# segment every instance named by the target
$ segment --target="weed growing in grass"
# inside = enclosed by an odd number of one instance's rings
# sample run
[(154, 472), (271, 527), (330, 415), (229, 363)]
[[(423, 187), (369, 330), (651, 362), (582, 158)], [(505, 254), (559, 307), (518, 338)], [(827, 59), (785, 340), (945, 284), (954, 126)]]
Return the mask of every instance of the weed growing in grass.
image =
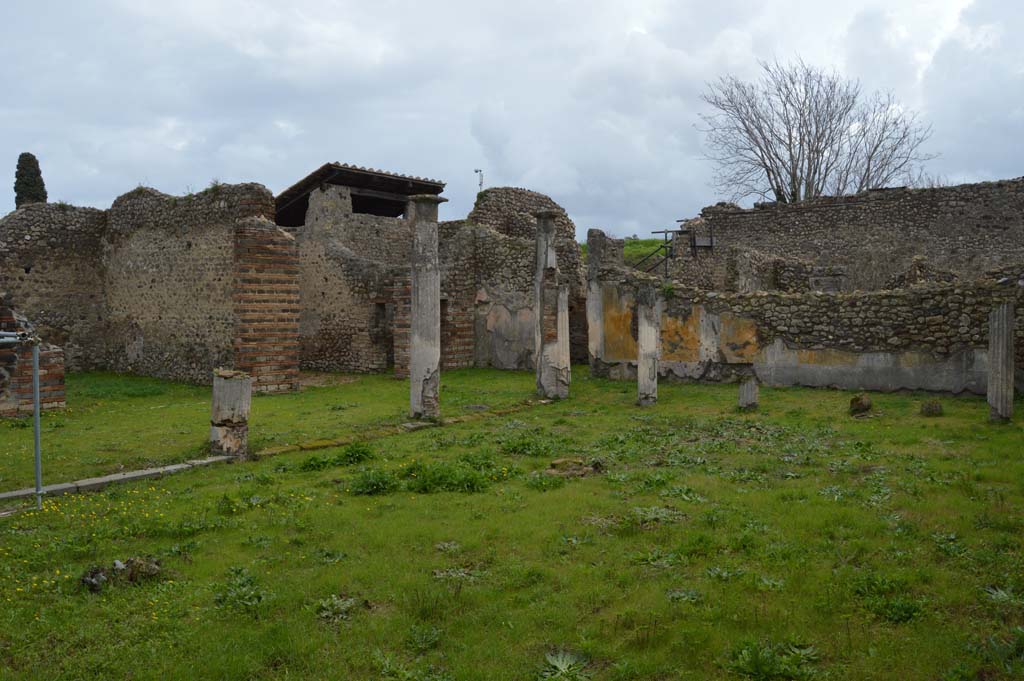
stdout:
[(591, 677), (586, 671), (586, 661), (580, 656), (564, 650), (550, 652), (545, 655), (545, 664), (539, 675), (540, 679), (566, 681), (584, 681)]
[(437, 647), (440, 641), (442, 631), (436, 627), (429, 625), (412, 625), (406, 638), (406, 645), (409, 650), (417, 655), (421, 655)]
[(566, 481), (564, 477), (549, 475), (538, 471), (534, 471), (527, 477), (526, 482), (527, 487), (537, 491), (544, 492), (560, 488), (564, 486)]
[(214, 601), (218, 608), (230, 609), (246, 613), (254, 618), (258, 618), (267, 601), (271, 598), (272, 594), (258, 585), (255, 579), (245, 568), (235, 567), (230, 569), (228, 579), (216, 587), (214, 594)]
[(347, 445), (340, 452), (331, 456), (311, 456), (298, 465), (298, 470), (304, 472), (325, 470), (329, 468), (351, 465), (364, 462), (373, 458), (374, 453), (370, 446), (364, 443), (358, 442)]
[(445, 462), (425, 463), (416, 461), (404, 469), (403, 474), (405, 490), (420, 494), (428, 494), (442, 491), (471, 493), (480, 492), (487, 488), (490, 483), (485, 474), (461, 462), (453, 463)]
[(656, 506), (648, 507), (634, 507), (632, 510), (632, 519), (635, 524), (642, 528), (650, 528), (661, 524), (674, 523), (681, 521), (684, 517), (682, 513), (670, 507)]
[(734, 649), (726, 665), (729, 670), (741, 676), (759, 681), (803, 680), (813, 678), (817, 675), (813, 665), (817, 662), (821, 655), (811, 646), (788, 643), (758, 642), (747, 642)]
[(378, 667), (380, 681), (452, 681), (452, 677), (446, 672), (430, 667), (426, 669), (417, 669), (406, 664), (391, 655), (378, 651), (375, 656)]
[(343, 551), (338, 551), (322, 548), (315, 550), (315, 554), (318, 558), (320, 563), (325, 564), (332, 564), (340, 562), (347, 556)]
[(398, 489), (400, 482), (393, 472), (380, 469), (367, 469), (360, 472), (349, 484), (348, 491), (355, 495), (379, 495), (388, 494)]
[(669, 590), (666, 594), (669, 601), (675, 603), (680, 603), (697, 604), (703, 601), (703, 595), (698, 591), (694, 589), (676, 589), (674, 590)]
[(364, 600), (349, 596), (333, 594), (318, 601), (315, 607), (317, 618), (331, 624), (336, 624), (350, 619), (353, 614), (360, 610), (369, 608), (369, 603)]
[(879, 618), (894, 623), (905, 623), (917, 617), (923, 610), (921, 601), (908, 596), (909, 586), (905, 579), (873, 574), (859, 576), (854, 585), (854, 592), (860, 599), (866, 609)]

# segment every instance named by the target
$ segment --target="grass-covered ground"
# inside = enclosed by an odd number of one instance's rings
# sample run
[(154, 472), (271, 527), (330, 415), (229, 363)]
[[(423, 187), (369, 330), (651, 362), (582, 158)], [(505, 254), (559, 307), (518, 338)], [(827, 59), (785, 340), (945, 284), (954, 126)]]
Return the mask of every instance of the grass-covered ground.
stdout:
[[(49, 500), (43, 510), (0, 519), (0, 676), (7, 678), (433, 679), (1012, 679), (1024, 675), (1024, 439), (1020, 425), (989, 426), (983, 398), (943, 399), (944, 417), (919, 417), (920, 395), (875, 395), (875, 417), (855, 420), (846, 415), (849, 392), (763, 388), (760, 413), (737, 414), (734, 386), (663, 385), (657, 407), (634, 407), (634, 385), (590, 379), (579, 371), (569, 400), (427, 430), (376, 437), (378, 427), (404, 420), (406, 384), (377, 376), (254, 402), (253, 435), (269, 444), (363, 434), (365, 444), (269, 457), (257, 462), (218, 466), (100, 493)], [(122, 454), (144, 462), (170, 460), (200, 446), (205, 433), (206, 391), (152, 381), (95, 375), (70, 378), (71, 412), (47, 419), (47, 451), (60, 451), (69, 472), (82, 460)], [(510, 406), (532, 396), (530, 374), (466, 371), (445, 373), (442, 396), (446, 415), (467, 414), (469, 405)], [(601, 461), (605, 474), (566, 481), (536, 474), (556, 457)], [(22, 429), (2, 430), (5, 452)], [(99, 590), (95, 594), (79, 582), (87, 571)], [(95, 567), (106, 569), (109, 580), (100, 584)]]
[[(100, 373), (67, 376), (67, 411), (44, 414), (41, 421), (44, 485), (183, 461), (208, 455), (211, 388), (172, 383), (156, 379)], [(320, 439), (351, 437), (408, 421), (408, 383), (383, 375), (352, 377), (321, 375), (314, 382), (322, 385), (304, 388), (302, 392), (270, 397), (256, 395), (253, 401), (251, 445), (255, 449), (300, 444)], [(469, 414), (482, 401), (495, 410), (515, 405), (531, 395), (519, 385), (502, 379), (504, 374), (494, 371), (479, 373), (448, 373), (445, 383), (446, 415)], [(0, 492), (35, 485), (32, 419), (14, 420), (0, 420)]]

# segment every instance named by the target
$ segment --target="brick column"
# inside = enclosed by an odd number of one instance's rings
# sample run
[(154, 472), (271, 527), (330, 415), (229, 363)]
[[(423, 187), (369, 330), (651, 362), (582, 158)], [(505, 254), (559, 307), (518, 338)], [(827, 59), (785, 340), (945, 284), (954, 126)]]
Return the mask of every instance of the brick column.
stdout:
[(436, 418), (440, 416), (439, 395), (441, 341), (440, 328), (440, 274), (438, 248), (438, 205), (447, 200), (435, 195), (417, 195), (410, 197), (407, 214), (413, 225), (413, 236), (409, 360), (410, 384), (410, 416), (414, 418)]
[(234, 256), (234, 307), (236, 323), (234, 347), (234, 367), (253, 376), (253, 389), (259, 392), (280, 392), (293, 391), (299, 389), (299, 311), (298, 251), (294, 237), (263, 218), (247, 218), (236, 222)]

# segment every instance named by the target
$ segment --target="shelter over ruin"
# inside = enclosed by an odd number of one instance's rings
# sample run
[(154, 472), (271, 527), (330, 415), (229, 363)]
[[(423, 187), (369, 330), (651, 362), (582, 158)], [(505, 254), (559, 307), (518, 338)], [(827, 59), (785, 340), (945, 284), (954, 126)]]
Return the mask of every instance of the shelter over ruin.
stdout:
[(303, 225), (308, 207), (310, 194), (317, 189), (323, 190), (329, 185), (343, 186), (350, 190), (352, 213), (391, 217), (399, 217), (404, 215), (409, 196), (421, 194), (439, 195), (444, 191), (445, 183), (436, 180), (387, 172), (381, 170), (334, 162), (323, 165), (278, 195), (275, 207), (277, 224), (286, 227), (297, 227)]

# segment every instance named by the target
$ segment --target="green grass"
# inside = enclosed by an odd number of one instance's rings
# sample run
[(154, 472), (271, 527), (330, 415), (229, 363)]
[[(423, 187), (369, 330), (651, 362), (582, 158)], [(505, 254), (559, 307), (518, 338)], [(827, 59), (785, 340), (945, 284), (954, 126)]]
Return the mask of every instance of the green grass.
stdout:
[[(664, 240), (660, 238), (640, 239), (635, 239), (628, 237), (624, 240), (623, 256), (625, 265), (633, 265), (647, 256), (660, 246), (664, 244)], [(582, 258), (586, 260), (588, 251), (586, 243), (580, 244)], [(654, 262), (660, 256), (654, 256), (649, 262)]]
[[(209, 433), (210, 387), (170, 383), (156, 379), (101, 373), (67, 375), (67, 411), (44, 414), (41, 420), (44, 485), (205, 457)], [(408, 383), (385, 375), (362, 375), (331, 385), (305, 388), (298, 393), (253, 398), (251, 444), (256, 449), (304, 443), (314, 440), (350, 437), (407, 421)], [(494, 371), (485, 373), (447, 372), (444, 387), (447, 416), (472, 413), (465, 408), (484, 404), (493, 409), (505, 408), (524, 401), (531, 378), (522, 374), (519, 381), (491, 380), (506, 375)], [(31, 419), (0, 420), (0, 492), (34, 485), (33, 436)]]
[[(630, 265), (634, 264), (650, 254), (660, 246), (664, 244), (664, 240), (660, 238), (653, 238), (649, 239), (626, 239), (624, 242), (623, 254), (625, 264)], [(663, 253), (657, 256), (653, 256), (651, 260), (646, 262), (651, 263), (663, 256)]]
[[(93, 494), (48, 500), (43, 510), (0, 519), (0, 665), (3, 678), (442, 679), (1012, 679), (1024, 674), (1024, 439), (1019, 425), (990, 426), (983, 398), (942, 398), (944, 417), (921, 418), (919, 395), (873, 395), (876, 417), (856, 420), (846, 416), (849, 392), (764, 388), (759, 413), (735, 413), (735, 385), (662, 385), (656, 407), (635, 408), (635, 385), (591, 379), (577, 370), (571, 399), (510, 414), (374, 439), (362, 447), (288, 453), (249, 463), (218, 466)], [(94, 375), (70, 377), (72, 413), (60, 416), (67, 426), (46, 432), (51, 446), (89, 446), (73, 428), (136, 414), (117, 436), (138, 443), (138, 456), (162, 457), (164, 418), (137, 419), (145, 404), (177, 419), (179, 429), (206, 415), (205, 390), (151, 381)], [(405, 383), (369, 376), (354, 383), (256, 400), (253, 430), (273, 429), (282, 440), (336, 436), (404, 416)], [(443, 376), (443, 410), (457, 416), (469, 404), (512, 405), (531, 395), (530, 374), (466, 370)], [(160, 560), (161, 574), (131, 579), (116, 571), (96, 594), (78, 584), (86, 570), (145, 555)], [(551, 459), (567, 456), (603, 462), (606, 474), (549, 485), (536, 482)], [(336, 414), (325, 407), (336, 403), (359, 403)]]

